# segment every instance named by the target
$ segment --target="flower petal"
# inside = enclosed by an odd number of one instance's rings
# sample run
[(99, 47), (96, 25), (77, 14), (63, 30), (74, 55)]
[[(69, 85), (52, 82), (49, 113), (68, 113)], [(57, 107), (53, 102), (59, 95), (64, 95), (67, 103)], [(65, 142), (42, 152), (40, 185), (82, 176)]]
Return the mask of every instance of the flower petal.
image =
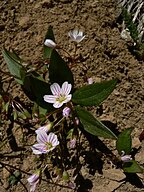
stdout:
[(82, 38), (83, 34), (83, 31), (79, 31), (78, 35), (76, 36), (81, 36)]
[(30, 184), (30, 185), (36, 182), (37, 182), (38, 178), (39, 180), (39, 175), (35, 174), (33, 174), (27, 179)]
[(41, 130), (37, 132), (37, 142), (39, 143), (43, 143), (43, 145), (46, 141), (47, 143), (47, 137), (48, 137), (46, 132), (43, 130)]
[(31, 147), (33, 151), (34, 154), (41, 154), (45, 152), (45, 148), (46, 148), (45, 144), (39, 143), (41, 144), (36, 144)]
[(36, 184), (38, 183), (31, 185), (30, 188), (30, 192), (34, 192), (36, 188)]
[(76, 40), (77, 42), (78, 43), (82, 41), (85, 37), (86, 36), (77, 36)]
[(63, 104), (69, 102), (71, 100), (72, 96), (70, 93), (68, 96), (67, 94), (66, 100), (63, 101)]
[(69, 36), (71, 40), (75, 40), (74, 39), (72, 32), (70, 32), (72, 31), (68, 32), (68, 36)]
[(59, 84), (55, 83), (53, 83), (50, 87), (52, 94), (55, 95), (59, 96), (61, 88), (60, 88)]
[(74, 29), (72, 33), (74, 38), (75, 40), (78, 34), (79, 33), (77, 29)]
[(53, 105), (54, 108), (60, 108), (63, 104), (65, 102), (61, 102), (61, 103), (57, 101), (57, 103), (56, 101)]
[(57, 96), (51, 95), (44, 95), (43, 99), (44, 97), (44, 101), (48, 102), (49, 103), (55, 103), (56, 101)]
[(62, 86), (61, 90), (61, 94), (66, 95), (68, 95), (70, 93), (72, 86), (70, 83), (69, 85), (67, 81), (63, 83)]
[(47, 142), (53, 143), (52, 144), (55, 148), (58, 144), (59, 146), (59, 142), (57, 136), (58, 135), (56, 135), (53, 133), (49, 133)]

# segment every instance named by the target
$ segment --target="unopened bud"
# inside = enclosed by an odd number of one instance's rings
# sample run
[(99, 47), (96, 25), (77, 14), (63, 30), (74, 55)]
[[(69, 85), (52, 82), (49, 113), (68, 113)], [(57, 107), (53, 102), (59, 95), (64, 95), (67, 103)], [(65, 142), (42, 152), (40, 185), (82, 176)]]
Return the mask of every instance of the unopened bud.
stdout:
[(39, 130), (40, 132), (42, 130), (46, 132), (46, 133), (51, 130), (52, 126), (53, 126), (53, 122), (51, 122), (47, 124), (46, 125), (39, 128), (35, 131), (37, 135)]
[(53, 40), (49, 39), (46, 39), (44, 43), (44, 45), (45, 45), (50, 48), (53, 48), (53, 50), (56, 46), (56, 44)]
[(75, 189), (76, 187), (75, 183), (74, 183), (70, 181), (68, 183), (68, 187), (72, 189)]
[(67, 171), (64, 171), (63, 174), (63, 176), (62, 176), (65, 181), (68, 181), (69, 179), (69, 175)]
[(77, 127), (79, 124), (80, 123), (78, 118), (76, 116), (75, 118), (75, 122), (74, 122)]
[(128, 162), (132, 160), (132, 159), (131, 155), (125, 155), (125, 153), (126, 152), (122, 151), (121, 160), (124, 162)]
[(75, 148), (76, 144), (76, 138), (74, 138), (70, 140), (70, 145), (68, 146), (72, 149)]
[(87, 78), (88, 84), (93, 84), (93, 79), (92, 78), (88, 78), (88, 80)]
[(68, 117), (70, 115), (71, 109), (69, 107), (65, 107), (63, 110), (62, 115), (63, 113), (63, 117)]

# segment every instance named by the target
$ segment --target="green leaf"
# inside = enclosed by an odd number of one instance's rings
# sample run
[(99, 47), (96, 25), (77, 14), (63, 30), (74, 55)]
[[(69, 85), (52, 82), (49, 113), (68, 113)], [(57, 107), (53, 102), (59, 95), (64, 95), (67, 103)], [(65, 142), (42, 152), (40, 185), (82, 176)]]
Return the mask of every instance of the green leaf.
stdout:
[(84, 130), (88, 132), (93, 135), (107, 138), (117, 139), (116, 135), (107, 127), (93, 116), (91, 113), (85, 110), (80, 107), (75, 107), (78, 117), (80, 120), (83, 126)]
[[(52, 56), (51, 55), (53, 49), (48, 47), (44, 45), (44, 50), (43, 55), (44, 59), (48, 59)], [(49, 26), (48, 29), (47, 33), (45, 37), (44, 42), (46, 39), (50, 39), (54, 41), (55, 43), (55, 40), (52, 26)]]
[(117, 79), (115, 79), (108, 81), (104, 81), (100, 83), (91, 84), (81, 88), (74, 92), (72, 99), (73, 102), (77, 104), (79, 104), (83, 106), (97, 106), (102, 102), (108, 97), (115, 87), (117, 83)]
[(19, 84), (23, 85), (26, 72), (24, 68), (21, 64), (21, 62), (18, 58), (18, 56), (14, 53), (12, 53), (8, 51), (5, 48), (2, 53), (5, 60), (8, 66), (9, 70), (11, 74)]
[(71, 84), (73, 85), (74, 84), (73, 75), (71, 71), (65, 62), (57, 52), (58, 51), (54, 50), (53, 51), (51, 55), (50, 61), (49, 72), (49, 76), (51, 83), (59, 83), (57, 84), (61, 85), (66, 81), (67, 81)]
[(120, 155), (121, 155), (122, 151), (124, 151), (126, 155), (130, 154), (132, 145), (132, 141), (131, 136), (132, 128), (128, 128), (125, 130), (121, 133), (120, 133), (116, 142), (116, 147)]
[(30, 99), (30, 100), (35, 101), (38, 105), (39, 106), (43, 108), (49, 110), (47, 111), (52, 111), (53, 109), (53, 108), (52, 104), (50, 104), (44, 101), (43, 96), (46, 95), (50, 95), (52, 94), (50, 90), (50, 85), (47, 83), (39, 79), (39, 77), (34, 76), (31, 74), (25, 78), (24, 86), (22, 86), (23, 89), (25, 93)]
[(130, 160), (132, 161), (126, 162), (123, 164), (123, 168), (124, 172), (131, 173), (144, 173), (144, 169), (138, 165), (138, 163), (134, 160)]

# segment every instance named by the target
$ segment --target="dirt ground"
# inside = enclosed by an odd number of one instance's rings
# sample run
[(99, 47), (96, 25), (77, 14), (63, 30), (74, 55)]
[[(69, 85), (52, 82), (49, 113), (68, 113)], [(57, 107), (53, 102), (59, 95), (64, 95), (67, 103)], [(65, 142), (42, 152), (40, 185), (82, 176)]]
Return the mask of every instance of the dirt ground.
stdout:
[[(79, 47), (83, 60), (83, 64), (78, 64), (73, 70), (78, 87), (83, 81), (82, 71), (79, 66), (80, 65), (83, 70), (85, 65), (89, 68), (89, 75), (93, 78), (94, 82), (115, 78), (119, 78), (119, 83), (116, 88), (106, 101), (102, 105), (103, 111), (101, 115), (97, 109), (92, 109), (94, 115), (99, 117), (101, 120), (110, 122), (120, 131), (130, 127), (134, 128), (132, 133), (133, 141), (133, 147), (138, 148), (141, 144), (141, 148), (135, 156), (136, 161), (142, 166), (144, 166), (144, 143), (140, 143), (138, 138), (144, 127), (144, 101), (144, 62), (136, 60), (134, 56), (129, 51), (125, 42), (120, 35), (120, 27), (116, 21), (118, 13), (116, 9), (116, 1), (110, 0), (23, 0), (0, 0), (0, 50), (4, 46), (8, 49), (15, 49), (25, 61), (33, 63), (42, 57), (43, 40), (49, 25), (52, 25), (53, 27), (57, 42), (65, 48), (72, 54), (72, 45), (69, 40), (67, 33), (76, 27), (84, 31), (86, 37), (81, 43)], [(89, 163), (93, 164), (97, 167), (101, 166), (92, 153), (90, 160), (82, 159), (83, 165), (81, 169), (82, 178), (77, 191), (82, 192), (90, 191), (91, 192), (135, 192), (144, 191), (144, 189), (138, 180), (132, 182), (130, 174), (127, 178), (123, 171), (115, 167), (110, 160), (105, 160), (102, 166), (102, 170), (96, 169), (92, 171)], [(18, 167), (27, 172), (32, 173), (35, 168), (34, 156), (29, 146), (27, 153), (20, 157), (16, 152), (12, 154), (17, 156), (14, 158), (7, 157), (1, 160), (7, 163)], [(0, 178), (5, 179), (5, 183), (0, 183), (0, 192), (7, 192), (13, 191), (17, 192), (24, 192), (26, 191), (20, 182), (15, 186), (8, 188), (6, 180), (8, 172), (0, 167)], [(73, 191), (57, 186), (55, 186), (42, 182), (41, 186), (36, 189), (36, 192), (53, 191)], [(105, 140), (105, 144), (113, 150), (113, 153), (116, 153), (113, 141)], [(28, 189), (27, 179), (28, 175), (23, 174), (22, 181)], [(144, 183), (144, 175), (138, 174), (139, 179)], [(18, 90), (13, 94), (17, 95), (21, 94), (19, 90), (14, 87), (13, 91)], [(2, 62), (2, 66), (6, 66), (0, 51), (0, 55)], [(2, 150), (0, 153), (5, 153)]]

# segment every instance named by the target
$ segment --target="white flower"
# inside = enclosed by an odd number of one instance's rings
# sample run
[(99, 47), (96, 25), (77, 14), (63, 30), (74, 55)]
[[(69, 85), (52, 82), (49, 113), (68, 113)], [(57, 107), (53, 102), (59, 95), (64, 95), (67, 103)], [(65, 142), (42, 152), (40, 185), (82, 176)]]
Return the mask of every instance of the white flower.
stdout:
[(38, 169), (36, 172), (27, 179), (30, 185), (30, 192), (34, 192), (36, 188), (36, 186), (39, 182), (39, 176), (40, 172)]
[(132, 160), (131, 155), (125, 155), (125, 153), (126, 152), (122, 151), (121, 160), (124, 162), (128, 162)]
[(79, 31), (75, 29), (72, 31), (68, 32), (68, 36), (69, 36), (71, 40), (77, 43), (81, 42), (85, 37), (85, 34), (84, 36), (82, 31)]
[(42, 130), (46, 132), (46, 134), (49, 130), (50, 132), (51, 127), (52, 129), (53, 123), (51, 122), (43, 126), (38, 128), (35, 132), (38, 134), (38, 131)]
[(44, 45), (45, 45), (50, 48), (54, 48), (53, 49), (57, 46), (55, 42), (54, 41), (50, 39), (46, 39), (44, 43)]
[(71, 109), (69, 107), (65, 107), (62, 112), (63, 116), (64, 117), (68, 117), (70, 115)]
[(44, 95), (44, 101), (48, 102), (49, 103), (53, 103), (53, 107), (55, 108), (59, 108), (64, 104), (70, 101), (72, 96), (73, 95), (69, 94), (71, 90), (72, 86), (71, 84), (68, 84), (68, 82), (65, 82), (62, 84), (62, 88), (60, 88), (59, 84), (55, 83), (50, 86), (51, 91), (53, 95)]
[(41, 130), (37, 132), (37, 140), (38, 144), (33, 145), (32, 148), (34, 154), (38, 154), (47, 153), (51, 151), (58, 145), (59, 145), (59, 141), (58, 140), (57, 135), (53, 134), (55, 133), (50, 132), (48, 136), (47, 133), (45, 131)]

